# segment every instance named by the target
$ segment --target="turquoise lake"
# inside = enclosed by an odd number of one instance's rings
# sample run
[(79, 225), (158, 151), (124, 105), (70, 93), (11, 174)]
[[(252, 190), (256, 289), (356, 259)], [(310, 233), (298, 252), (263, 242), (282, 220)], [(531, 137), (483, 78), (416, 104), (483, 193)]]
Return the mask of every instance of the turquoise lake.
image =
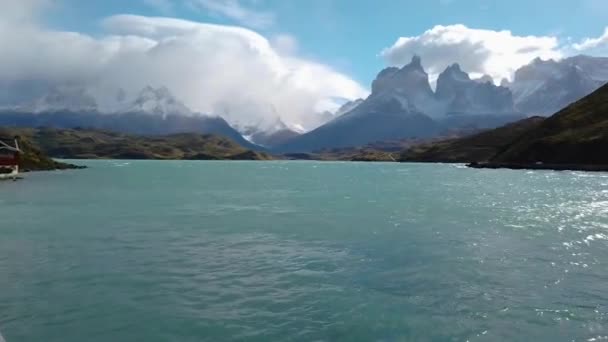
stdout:
[(597, 341), (608, 340), (608, 173), (493, 170), (471, 170), (459, 165), (423, 164), (309, 162), (75, 161), (90, 167), (84, 170), (31, 173), (21, 182), (0, 182), (0, 331), (7, 342), (164, 341)]

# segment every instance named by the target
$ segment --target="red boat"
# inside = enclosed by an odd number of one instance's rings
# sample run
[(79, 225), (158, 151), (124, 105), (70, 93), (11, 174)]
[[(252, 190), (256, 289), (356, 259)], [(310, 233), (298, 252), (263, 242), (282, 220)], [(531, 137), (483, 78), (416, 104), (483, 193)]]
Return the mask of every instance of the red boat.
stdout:
[(21, 151), (19, 147), (18, 138), (14, 138), (14, 146), (9, 145), (7, 142), (0, 140), (0, 178), (10, 178), (17, 179), (19, 172), (19, 164)]

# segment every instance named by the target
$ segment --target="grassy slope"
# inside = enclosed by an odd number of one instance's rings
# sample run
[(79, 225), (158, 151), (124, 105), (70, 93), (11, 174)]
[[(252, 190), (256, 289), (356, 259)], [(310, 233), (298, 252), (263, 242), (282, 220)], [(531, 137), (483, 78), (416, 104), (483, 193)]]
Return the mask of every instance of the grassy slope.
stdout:
[(20, 129), (16, 130), (19, 135), (24, 136), (44, 152), (54, 157), (63, 158), (86, 159), (197, 159), (241, 159), (254, 160), (271, 159), (268, 155), (264, 153), (250, 151), (226, 138), (213, 135), (187, 134), (147, 137), (104, 131), (98, 130), (41, 128), (43, 129)]
[(500, 153), (493, 157), (491, 161), (497, 163), (532, 163), (541, 162), (549, 164), (579, 164), (608, 165), (608, 83), (588, 96), (574, 103), (547, 119), (535, 129), (528, 132), (519, 139), (511, 143)]
[(3, 128), (0, 128), (0, 136), (3, 140), (12, 141), (13, 137), (20, 134), (20, 148), (23, 152), (20, 159), (20, 170), (24, 172), (31, 171), (53, 170), (62, 169), (69, 169), (78, 168), (77, 166), (70, 164), (59, 162), (52, 159), (40, 150), (32, 141), (29, 136), (24, 136), (15, 130), (11, 130)]
[(451, 139), (433, 142), (426, 144), (417, 145), (404, 151), (401, 155), (400, 160), (405, 161), (430, 162), (483, 162), (488, 161), (507, 146), (511, 142), (518, 138), (527, 132), (537, 127), (545, 119), (538, 117), (532, 117), (494, 129), (475, 134), (461, 138)]

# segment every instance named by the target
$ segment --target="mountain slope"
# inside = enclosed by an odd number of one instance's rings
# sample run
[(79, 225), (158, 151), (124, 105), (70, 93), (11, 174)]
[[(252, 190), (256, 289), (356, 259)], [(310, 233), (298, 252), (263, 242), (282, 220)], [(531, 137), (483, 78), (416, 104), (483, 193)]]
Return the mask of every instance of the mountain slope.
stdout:
[(604, 85), (590, 95), (565, 108), (546, 120), (536, 128), (528, 132), (519, 139), (508, 145), (505, 149), (490, 160), (496, 163), (521, 163), (525, 164), (541, 162), (551, 164), (595, 164), (608, 165), (608, 85)]
[(508, 144), (517, 139), (525, 133), (539, 125), (545, 119), (540, 117), (532, 117), (494, 129), (475, 134), (461, 138), (444, 140), (414, 146), (404, 151), (400, 157), (400, 161), (431, 162), (454, 162), (458, 163), (479, 162), (487, 162), (508, 145)]
[(406, 101), (401, 101), (396, 98), (372, 95), (365, 103), (361, 104), (351, 111), (312, 131), (295, 138), (277, 148), (280, 152), (307, 152), (330, 148), (335, 148), (359, 146), (378, 141), (399, 139), (405, 137), (427, 137), (436, 134), (439, 129), (437, 123), (427, 116), (408, 106)]
[(405, 161), (460, 162), (482, 163), (473, 166), (493, 168), (498, 167), (524, 168), (577, 169), (596, 170), (605, 169), (608, 165), (608, 85), (605, 85), (593, 93), (567, 107), (550, 117), (545, 119), (534, 117), (499, 128), (463, 138), (432, 143), (411, 148), (403, 153), (401, 159)]
[(24, 135), (21, 130), (0, 127), (0, 140), (7, 141), (12, 141), (15, 136), (19, 136), (19, 143), (21, 151), (23, 152), (20, 157), (19, 167), (21, 172), (34, 171), (40, 171), (57, 170), (82, 168), (78, 166), (66, 163), (55, 161), (46, 154), (42, 152), (30, 138), (28, 135)]

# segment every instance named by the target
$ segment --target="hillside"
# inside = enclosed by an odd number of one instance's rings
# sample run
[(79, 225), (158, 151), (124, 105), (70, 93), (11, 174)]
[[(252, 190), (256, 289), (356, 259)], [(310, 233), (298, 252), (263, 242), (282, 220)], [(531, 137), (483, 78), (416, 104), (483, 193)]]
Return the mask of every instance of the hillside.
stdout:
[(223, 118), (198, 115), (180, 115), (176, 114), (158, 115), (142, 112), (132, 112), (105, 114), (95, 111), (76, 111), (62, 110), (39, 113), (24, 112), (8, 110), (0, 110), (0, 126), (28, 128), (49, 127), (60, 129), (66, 129), (85, 128), (93, 130), (106, 130), (134, 135), (163, 136), (181, 133), (210, 134), (224, 136), (244, 147), (254, 150), (263, 150), (260, 146), (251, 143), (242, 137), (240, 133), (233, 128)]
[(573, 169), (596, 171), (608, 169), (608, 85), (604, 85), (593, 93), (565, 108), (547, 119), (534, 117), (492, 130), (458, 139), (446, 140), (413, 147), (402, 153), (401, 161), (442, 162), (464, 162), (473, 163), (472, 167), (485, 168), (496, 168)]
[(17, 134), (28, 139), (45, 153), (53, 157), (79, 159), (186, 159), (207, 160), (232, 159), (255, 160), (270, 159), (270, 156), (262, 152), (257, 152), (246, 149), (229, 139), (213, 135), (205, 134), (185, 133), (162, 136), (140, 136), (99, 130), (79, 129), (64, 129), (44, 128), (38, 129), (23, 128), (12, 130)]
[(533, 163), (556, 164), (575, 164), (608, 165), (608, 83), (584, 98), (570, 105), (547, 119), (534, 129), (528, 131), (519, 139), (510, 143), (506, 148), (490, 160), (495, 163), (517, 163), (524, 164)]
[[(29, 137), (19, 135), (19, 141), (20, 147), (23, 152), (21, 156), (19, 166), (21, 172), (57, 170), (81, 168), (81, 167), (67, 163), (59, 162), (54, 160), (44, 153), (33, 143)], [(15, 136), (20, 134), (17, 131), (4, 128), (0, 128), (0, 139), (4, 141), (12, 141)]]
[(402, 153), (400, 159), (402, 161), (431, 162), (487, 162), (503, 149), (511, 142), (517, 139), (525, 133), (539, 125), (544, 119), (540, 117), (532, 117), (494, 129), (471, 135), (465, 137), (438, 141), (413, 146)]

